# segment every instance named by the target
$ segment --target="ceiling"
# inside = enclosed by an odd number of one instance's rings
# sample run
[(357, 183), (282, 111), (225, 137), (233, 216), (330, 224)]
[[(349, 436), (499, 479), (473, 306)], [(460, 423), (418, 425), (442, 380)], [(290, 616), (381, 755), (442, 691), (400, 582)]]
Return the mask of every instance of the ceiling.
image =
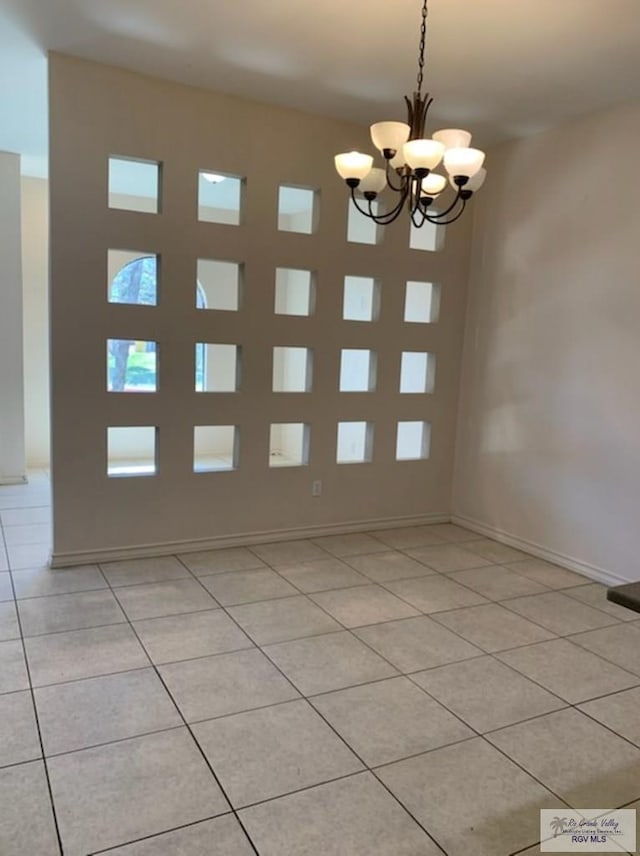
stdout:
[[(46, 50), (54, 50), (121, 66), (173, 80), (368, 124), (379, 119), (404, 119), (402, 96), (414, 87), (421, 0), (323, 0), (317, 4), (295, 0), (39, 0), (0, 0), (0, 149), (23, 153), (23, 170), (29, 174), (43, 174), (46, 167)], [(562, 121), (640, 95), (640, 16), (636, 0), (430, 0), (426, 86), (436, 97), (430, 127), (461, 126), (474, 130), (476, 142), (482, 145), (539, 131)]]

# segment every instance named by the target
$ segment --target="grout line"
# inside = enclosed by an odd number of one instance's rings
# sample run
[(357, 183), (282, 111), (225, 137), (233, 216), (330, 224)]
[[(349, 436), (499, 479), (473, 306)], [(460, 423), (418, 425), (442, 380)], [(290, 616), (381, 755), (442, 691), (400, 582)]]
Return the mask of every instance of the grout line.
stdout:
[[(166, 683), (157, 665), (152, 661), (148, 651), (131, 620), (128, 620), (128, 624), (135, 636), (144, 652), (151, 662), (153, 670), (168, 696), (171, 700), (179, 716), (187, 730), (199, 753), (209, 770), (223, 797), (243, 831), (256, 856), (260, 856), (256, 847), (249, 835), (237, 812), (231, 802), (224, 787), (215, 772), (210, 762), (200, 744), (196, 738), (190, 725), (176, 701), (173, 694)], [(200, 584), (203, 592), (210, 596), (205, 587)], [(111, 586), (109, 586), (116, 599), (117, 597)]]
[(231, 811), (213, 815), (190, 823), (177, 826), (170, 829), (139, 838), (101, 850), (93, 851), (86, 856), (100, 856), (114, 852), (116, 850), (147, 841), (153, 841), (153, 839), (182, 830), (187, 829), (222, 818), (230, 816), (234, 813)]
[[(275, 568), (267, 563), (265, 563), (266, 567), (271, 569), (281, 577), (294, 586), (310, 602), (316, 606), (321, 609), (335, 621), (340, 624), (343, 629), (317, 634), (310, 636), (300, 637), (300, 639), (288, 640), (284, 640), (281, 642), (271, 643), (267, 643), (266, 647), (272, 645), (285, 644), (294, 641), (298, 641), (309, 638), (316, 638), (319, 636), (329, 635), (333, 635), (340, 632), (347, 632), (349, 633), (362, 644), (363, 644), (372, 651), (376, 656), (385, 661), (391, 666), (394, 670), (399, 671), (387, 658), (383, 656), (377, 651), (367, 644), (365, 640), (361, 639), (355, 634), (354, 630), (361, 629), (360, 627), (356, 628), (350, 628), (345, 626), (323, 608), (320, 604), (317, 604), (307, 595), (312, 594), (318, 594), (322, 592), (318, 592), (306, 593), (301, 591), (295, 584), (283, 577), (281, 573)], [(478, 648), (480, 653), (476, 656), (460, 661), (455, 662), (465, 662), (466, 660), (477, 659), (483, 656), (489, 656), (496, 660), (503, 665), (508, 667), (518, 674), (522, 676), (523, 674), (509, 665), (508, 663), (504, 663), (495, 656), (494, 655), (498, 653), (503, 653), (510, 650), (516, 650), (523, 647), (529, 647), (533, 644), (538, 644), (536, 643), (527, 643), (521, 646), (516, 646), (516, 648), (508, 649), (504, 649), (499, 652), (484, 652), (482, 648), (474, 643), (469, 643), (469, 641), (455, 632), (449, 628), (444, 628), (451, 632), (452, 632), (460, 638), (466, 642), (473, 645)], [(367, 684), (379, 683), (383, 681), (393, 679), (402, 675), (408, 678), (416, 686), (428, 696), (428, 697), (433, 698), (423, 687), (419, 687), (411, 677), (412, 674), (417, 674), (418, 672), (429, 671), (436, 668), (445, 668), (449, 665), (453, 665), (453, 663), (446, 663), (424, 669), (417, 670), (412, 673), (401, 673), (395, 676), (391, 676), (373, 681), (365, 682)], [(153, 668), (162, 683), (177, 709), (180, 716), (184, 723), (184, 724), (189, 731), (193, 739), (195, 740), (195, 736), (194, 736), (190, 726), (192, 724), (198, 724), (196, 723), (188, 723), (181, 712), (172, 695), (169, 691), (158, 671), (159, 667), (166, 665), (171, 665), (171, 663), (161, 664), (156, 664), (152, 662), (150, 667)], [(454, 716), (461, 721), (474, 732), (474, 737), (465, 738), (464, 740), (460, 741), (456, 741), (452, 744), (445, 744), (446, 746), (457, 745), (457, 743), (465, 742), (468, 740), (475, 739), (475, 736), (482, 737), (480, 738), (485, 739), (484, 734), (482, 734), (472, 727), (446, 707), (438, 698), (433, 699), (441, 706), (449, 711), (450, 714)], [(530, 772), (520, 765), (512, 758), (495, 746), (489, 741), (485, 740), (485, 742), (493, 748), (499, 751), (510, 761), (517, 766), (524, 770), (527, 775), (535, 780), (547, 791), (555, 796), (559, 799), (548, 787), (534, 777)], [(308, 696), (302, 695), (302, 696), (312, 708), (326, 722), (326, 721), (320, 712), (316, 710), (311, 701), (309, 700), (318, 696), (349, 689), (355, 685), (350, 685), (349, 687), (339, 688), (335, 690), (330, 690), (322, 693), (318, 693)], [(411, 816), (414, 820), (425, 832), (432, 840), (434, 840), (430, 834), (424, 828), (400, 801), (386, 786), (383, 782), (380, 782), (385, 789), (389, 792), (396, 802), (398, 802), (405, 812)], [(294, 684), (271, 659), (267, 653), (261, 645), (256, 645), (257, 649), (261, 651), (263, 655), (267, 657), (269, 661), (273, 663), (274, 667), (280, 672), (291, 685), (293, 687), (298, 691)], [(129, 625), (148, 657), (148, 652), (144, 644), (138, 634), (134, 626), (134, 621), (127, 616), (125, 622), (119, 622), (121, 623), (125, 623)], [(221, 789), (223, 794), (231, 806), (231, 803), (229, 802), (225, 792), (217, 778), (213, 768), (204, 754), (196, 739), (196, 744), (198, 747), (214, 777)], [(241, 631), (246, 635), (248, 635), (246, 631), (241, 627), (229, 613), (227, 607), (221, 606), (220, 608)], [(328, 721), (327, 724), (349, 749), (356, 757), (359, 757), (353, 749), (331, 725)], [(380, 623), (389, 623), (406, 620), (405, 621), (411, 620), (411, 617), (407, 617), (403, 619), (390, 619), (389, 621), (381, 622), (377, 622), (373, 625), (362, 625), (362, 627), (369, 626), (376, 626)], [(190, 576), (194, 578), (198, 582), (199, 582), (203, 590), (207, 592), (208, 596), (210, 594), (197, 576), (185, 565)], [(232, 813), (235, 815), (248, 838), (255, 852), (257, 852), (243, 825), (237, 817), (237, 811), (232, 807)], [(554, 712), (561, 712), (559, 711), (553, 711), (533, 717), (526, 720), (522, 720), (521, 722), (526, 722), (547, 716)], [(148, 618), (142, 619), (134, 619), (138, 622), (150, 620), (159, 620), (168, 616), (153, 616)], [(210, 656), (222, 656), (229, 653), (234, 653), (230, 651), (228, 652), (219, 652), (219, 654), (209, 655), (203, 655), (202, 657), (194, 658), (188, 658), (191, 659), (204, 659)], [(576, 709), (576, 705), (568, 703), (565, 700), (559, 699), (566, 706), (560, 709), (565, 710), (569, 708)], [(444, 748), (444, 746), (438, 746), (425, 752), (412, 756), (408, 757), (418, 757), (423, 754), (427, 754), (433, 751), (437, 751), (437, 749)], [(531, 679), (528, 675), (524, 675), (524, 678), (541, 687), (547, 692), (554, 696), (549, 690)], [(596, 720), (592, 717), (589, 717), (595, 722), (623, 739), (627, 740), (620, 735), (618, 735), (613, 729), (609, 729), (601, 723)], [(106, 677), (104, 675), (98, 675), (94, 676), (90, 676), (82, 678), (76, 679), (76, 681), (83, 680), (88, 680), (94, 678)], [(431, 617), (439, 613), (428, 613), (426, 614), (420, 611), (420, 615), (412, 617), (416, 617)], [(137, 667), (133, 669), (124, 670), (124, 672), (139, 671), (143, 669), (148, 669), (150, 666), (145, 666), (143, 667)], [(328, 781), (336, 781), (343, 778), (347, 778), (351, 777), (355, 775), (360, 775), (363, 771), (352, 774), (342, 777), (338, 777), (338, 779), (330, 780)], [(30, 671), (29, 676), (30, 689), (32, 697), (32, 702), (34, 695), (34, 688), (31, 681)], [(345, 561), (344, 564), (349, 565), (349, 562), (344, 560), (344, 557), (337, 557), (329, 554), (331, 558), (337, 559), (338, 561)], [(301, 790), (308, 790), (312, 788), (318, 787), (328, 782), (321, 782), (314, 785), (312, 785), (307, 788)], [(607, 697), (611, 695), (615, 695), (622, 690), (617, 690), (602, 696), (596, 698), (603, 698)], [(384, 584), (378, 583), (374, 580), (372, 580), (371, 583), (379, 586), (379, 587), (389, 591)], [(375, 770), (370, 767), (362, 762), (364, 764), (365, 770), (371, 772), (375, 777)], [(165, 834), (173, 830), (167, 830), (147, 837), (150, 838), (154, 838), (161, 834)], [(117, 599), (117, 594), (114, 590), (112, 586), (107, 582), (107, 587)], [(134, 735), (133, 737), (125, 738), (121, 740), (108, 742), (122, 742), (122, 740), (134, 739), (140, 736), (145, 736), (143, 735)], [(501, 728), (496, 729), (486, 732), (486, 734), (490, 734), (500, 730), (510, 727), (510, 725)], [(269, 802), (275, 799), (278, 799), (286, 795), (279, 795), (279, 796), (270, 798), (261, 802)], [(26, 651), (24, 647), (24, 640), (22, 643), (23, 649), (23, 653), (25, 656), (25, 660), (27, 664), (27, 670), (28, 668), (28, 662), (26, 658)], [(198, 610), (196, 614), (202, 612), (217, 611), (214, 606), (214, 609), (204, 610)], [(627, 622), (616, 620), (615, 624), (625, 626)], [(239, 711), (232, 714), (227, 714), (223, 715), (223, 717), (237, 715), (235, 714), (245, 712), (247, 711)], [(396, 548), (390, 548), (389, 552), (403, 552)], [(159, 731), (170, 730), (174, 730), (183, 726), (176, 726), (169, 729), (162, 729)], [(292, 699), (285, 702), (276, 703), (279, 704), (291, 703), (297, 699)], [(266, 705), (259, 708), (254, 708), (250, 710), (261, 709), (265, 707), (277, 706), (275, 705)], [(403, 760), (408, 760), (405, 758), (403, 759), (397, 759), (396, 761), (390, 762), (390, 764), (397, 763)], [(346, 589), (328, 589), (327, 591), (343, 591)], [(172, 662), (179, 663), (189, 662), (189, 660), (182, 660), (178, 661), (174, 661)], [(203, 819), (203, 820), (195, 822), (197, 823), (186, 825), (189, 826), (195, 825), (202, 822), (207, 819)], [(105, 853), (115, 848), (110, 848), (107, 850), (97, 851), (101, 853)], [(176, 613), (176, 615), (189, 615), (195, 613)], [(267, 601), (253, 601), (256, 603), (266, 602), (270, 602), (271, 599), (267, 599)], [(253, 645), (251, 648), (235, 649), (238, 650), (253, 650)], [(94, 628), (73, 628), (80, 630), (88, 630)], [(584, 704), (593, 699), (588, 699), (583, 702), (579, 702), (579, 704)], [(630, 741), (626, 740), (633, 746), (637, 749), (638, 747)], [(374, 556), (376, 555), (380, 555), (380, 553), (375, 553), (371, 554), (365, 554)], [(435, 569), (430, 569), (436, 573), (440, 574), (443, 572), (435, 571)], [(443, 612), (458, 611), (456, 610), (443, 610)], [(350, 588), (354, 588), (354, 589), (362, 587), (362, 586), (347, 587)], [(46, 761), (44, 758), (44, 751), (43, 753), (43, 759), (45, 763), (45, 770), (46, 768)], [(288, 599), (286, 598), (275, 598), (274, 600)], [(75, 681), (63, 681), (62, 683), (69, 683)], [(50, 783), (49, 786), (50, 797), (52, 796), (51, 792)], [(211, 717), (210, 719), (217, 719), (222, 717)], [(399, 597), (394, 592), (390, 592), (396, 597)], [(472, 608), (474, 607), (462, 607), (459, 609)], [(57, 631), (60, 632), (74, 632), (72, 631)], [(441, 626), (445, 626), (440, 623), (441, 622), (436, 622)], [(511, 725), (516, 725), (521, 723), (512, 723)], [(58, 831), (57, 823), (56, 819), (56, 831)], [(260, 568), (250, 569), (253, 570), (260, 570)], [(500, 603), (492, 600), (491, 603)], [(608, 613), (605, 613), (601, 610), (600, 611), (604, 613), (602, 614), (606, 614), (610, 617)], [(389, 766), (389, 764), (379, 765), (382, 766)], [(114, 674), (119, 674), (123, 672), (115, 672)], [(209, 720), (199, 720), (199, 722), (207, 721)], [(60, 843), (60, 837), (58, 832), (58, 839)], [(104, 626), (116, 626), (114, 625), (101, 625)], [(55, 806), (54, 808), (54, 820), (55, 818)], [(217, 818), (224, 815), (216, 815)], [(629, 673), (632, 677), (636, 677), (636, 676)], [(176, 829), (183, 828), (185, 827), (176, 827)], [(38, 730), (40, 735), (39, 725), (38, 723)], [(640, 683), (640, 676), (637, 681)], [(54, 686), (58, 684), (48, 685), (49, 686)], [(69, 753), (58, 753), (61, 754), (71, 754)], [(630, 803), (634, 802), (636, 800), (631, 800)], [(243, 809), (249, 806), (242, 806)], [(14, 588), (14, 598), (15, 596), (15, 586)], [(612, 624), (606, 626), (613, 626), (614, 622)], [(49, 782), (47, 772), (47, 780), (49, 784)], [(376, 777), (377, 781), (380, 781), (377, 776)], [(130, 844), (132, 842), (126, 842), (126, 844)], [(319, 560), (309, 560), (312, 561), (321, 561)], [(606, 661), (606, 658), (599, 658), (602, 659)], [(74, 751), (83, 751), (81, 750), (71, 750)], [(298, 595), (292, 595), (291, 598)], [(42, 748), (42, 741), (40, 736), (41, 744)], [(566, 801), (562, 800), (560, 801), (564, 803)], [(395, 582), (395, 580), (391, 581), (386, 582)], [(556, 637), (559, 638), (567, 638), (565, 637)], [(150, 733), (158, 733), (156, 732), (147, 732)], [(101, 745), (109, 745), (107, 744), (98, 744)], [(624, 690), (632, 688), (624, 688)], [(584, 713), (582, 710), (578, 712)], [(359, 569), (355, 568), (356, 572)], [(71, 592), (73, 593), (68, 594), (75, 594), (75, 592)], [(360, 687), (364, 684), (359, 684)], [(595, 609), (598, 607), (591, 607)], [(37, 710), (36, 712), (36, 719), (37, 717)], [(552, 591), (558, 591), (556, 590), (549, 590)], [(44, 635), (50, 635), (48, 634), (41, 634)], [(554, 641), (552, 638), (549, 642), (550, 641)], [(142, 840), (148, 840), (146, 839), (139, 839)], [(435, 842), (438, 847), (440, 846)], [(321, 546), (320, 549), (324, 549)], [(179, 558), (178, 561), (182, 561)], [(411, 577), (406, 579), (412, 579)], [(12, 586), (13, 584), (13, 578), (12, 580)], [(408, 604), (412, 606), (414, 604)], [(588, 606), (590, 604), (584, 604)], [(593, 656), (599, 656), (598, 654)], [(83, 748), (89, 748), (88, 746)], [(290, 793), (296, 793), (296, 791)], [(522, 850), (517, 852), (523, 852)], [(116, 845), (119, 846), (124, 846), (122, 845)], [(403, 598), (398, 598), (401, 600)], [(514, 610), (509, 610), (512, 612)], [(419, 579), (420, 577), (416, 577)], [(588, 716), (588, 714), (584, 714)], [(34, 706), (35, 709), (35, 703)]]
[[(53, 822), (59, 850), (61, 856), (64, 852), (62, 840), (53, 795), (48, 762), (45, 754), (42, 734), (31, 674), (31, 670), (27, 654), (24, 638), (22, 634), (22, 626), (19, 611), (16, 607), (16, 612), (18, 625), (21, 636), (20, 640), (26, 673), (29, 685), (29, 689), (40, 749), (42, 757), (42, 761), (49, 798)], [(11, 582), (15, 600), (15, 588), (12, 574), (10, 574)]]

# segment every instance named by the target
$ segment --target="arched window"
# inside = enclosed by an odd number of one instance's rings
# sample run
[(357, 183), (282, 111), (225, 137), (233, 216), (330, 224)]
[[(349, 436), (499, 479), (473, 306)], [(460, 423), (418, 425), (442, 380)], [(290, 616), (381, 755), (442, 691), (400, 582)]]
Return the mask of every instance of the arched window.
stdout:
[[(142, 342), (125, 339), (110, 339), (108, 346), (108, 390), (115, 392), (154, 392), (157, 388), (157, 374), (156, 343), (151, 341)], [(141, 305), (157, 305), (157, 256), (144, 256), (126, 263), (116, 274), (110, 284), (108, 298), (111, 303)]]
[[(197, 391), (202, 391), (206, 389), (206, 345), (203, 343), (196, 343), (196, 353), (195, 358), (196, 362), (195, 373), (195, 382)], [(196, 305), (197, 309), (206, 309), (207, 305), (206, 296), (204, 290), (199, 282), (196, 283)]]

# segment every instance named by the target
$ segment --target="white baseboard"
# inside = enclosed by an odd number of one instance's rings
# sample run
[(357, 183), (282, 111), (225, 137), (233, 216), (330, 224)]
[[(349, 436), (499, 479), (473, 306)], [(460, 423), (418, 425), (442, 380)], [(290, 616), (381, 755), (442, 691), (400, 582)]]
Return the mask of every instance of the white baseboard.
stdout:
[(28, 479), (27, 476), (8, 476), (6, 477), (0, 477), (0, 486), (20, 485), (28, 483)]
[(400, 527), (450, 522), (450, 513), (433, 513), (415, 516), (355, 521), (345, 523), (229, 535), (202, 539), (135, 545), (127, 547), (107, 548), (87, 551), (53, 552), (50, 563), (52, 568), (58, 568), (123, 560), (171, 555), (271, 542), (315, 538), (327, 535), (336, 535)]
[(459, 525), (512, 547), (519, 549), (532, 555), (583, 575), (595, 581), (611, 586), (632, 582), (635, 580), (620, 577), (612, 572), (567, 555), (549, 549), (529, 540), (508, 533), (498, 528), (460, 514), (454, 514), (451, 518), (451, 522)]

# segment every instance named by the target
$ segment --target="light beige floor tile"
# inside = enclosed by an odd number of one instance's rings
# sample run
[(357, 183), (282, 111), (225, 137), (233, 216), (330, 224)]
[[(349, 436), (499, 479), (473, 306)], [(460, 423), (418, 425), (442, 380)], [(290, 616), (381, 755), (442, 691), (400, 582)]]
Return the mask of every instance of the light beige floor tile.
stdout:
[(50, 524), (52, 515), (50, 504), (44, 506), (13, 509), (9, 509), (0, 511), (0, 520), (5, 528), (17, 525), (44, 524)]
[(381, 541), (376, 538), (364, 533), (355, 533), (351, 534), (328, 536), (313, 539), (313, 543), (337, 557), (352, 556), (380, 552), (384, 552), (387, 548)]
[(38, 492), (30, 493), (7, 495), (4, 494), (0, 495), (0, 511), (4, 512), (11, 510), (25, 509), (50, 505), (50, 491), (43, 490)]
[(59, 754), (182, 725), (182, 720), (158, 677), (151, 668), (35, 689), (35, 696), (44, 747), (46, 755)]
[(18, 606), (24, 636), (35, 636), (50, 633), (94, 627), (125, 622), (126, 618), (113, 594), (108, 589), (20, 600)]
[(197, 576), (201, 576), (240, 570), (247, 570), (264, 567), (264, 563), (252, 552), (246, 548), (237, 548), (222, 549), (182, 554), (178, 558)]
[(56, 757), (49, 760), (49, 771), (58, 820), (66, 856), (79, 856), (201, 820), (228, 811), (228, 805), (206, 764), (187, 730), (183, 728), (146, 736)]
[(404, 527), (380, 530), (376, 530), (373, 534), (381, 541), (387, 545), (396, 549), (404, 549), (439, 544), (443, 543), (446, 539), (444, 539), (435, 532), (433, 525), (419, 525), (421, 526)]
[(464, 543), (464, 549), (470, 551), (488, 560), (493, 564), (506, 564), (504, 563), (528, 559), (528, 554), (516, 549), (488, 538), (482, 538)]
[(20, 640), (10, 640), (12, 641), (0, 642), (0, 694), (19, 691), (29, 688), (29, 682), (24, 657), (22, 644)]
[(0, 767), (32, 761), (41, 757), (41, 750), (34, 713), (31, 692), (25, 691), (0, 695)]
[(506, 567), (546, 586), (551, 589), (559, 589), (583, 585), (590, 581), (578, 574), (540, 559), (533, 558), (525, 560), (507, 564)]
[(640, 624), (619, 624), (614, 626), (579, 634), (571, 637), (570, 641), (639, 676), (640, 676)]
[(493, 563), (465, 549), (466, 545), (443, 544), (407, 550), (409, 555), (427, 566), (439, 572), (446, 573), (491, 565)]
[(8, 557), (6, 551), (2, 542), (0, 542), (0, 572), (5, 572), (9, 570), (9, 566)]
[(240, 816), (261, 856), (366, 856), (442, 856), (440, 851), (414, 821), (370, 773), (363, 773), (271, 801), (241, 811)]
[(489, 653), (534, 643), (554, 638), (554, 634), (496, 604), (480, 606), (438, 614), (435, 619), (477, 646)]
[(451, 573), (449, 578), (472, 589), (490, 600), (502, 600), (532, 594), (543, 593), (549, 590), (540, 584), (519, 575), (499, 565), (494, 565), (483, 568)]
[(305, 593), (315, 592), (370, 584), (370, 579), (362, 575), (345, 563), (337, 559), (333, 558), (295, 565), (278, 566), (278, 572), (300, 590)]
[(59, 856), (59, 850), (43, 762), (35, 762), (9, 767), (0, 771), (0, 852), (5, 856)]
[(347, 687), (396, 675), (396, 670), (347, 631), (323, 636), (312, 637), (270, 646), (264, 650), (268, 655), (300, 691), (304, 695), (316, 694)]
[(0, 602), (0, 642), (20, 638), (20, 633), (15, 604), (11, 601)]
[(194, 734), (214, 769), (233, 807), (246, 806), (354, 773), (363, 769), (363, 765), (305, 700), (301, 700), (217, 719), (194, 726)]
[[(627, 742), (576, 710), (566, 709), (492, 733), (487, 738), (574, 808), (589, 807), (618, 807), (636, 798), (640, 793), (640, 749), (635, 749)], [(559, 751), (559, 747), (582, 747), (582, 751)]]
[(250, 549), (261, 559), (271, 565), (290, 564), (313, 561), (327, 558), (329, 553), (308, 540), (269, 543), (254, 546)]
[(366, 586), (319, 593), (310, 595), (312, 600), (346, 627), (356, 627), (420, 615), (418, 611), (381, 587), (374, 585)]
[(157, 582), (188, 578), (190, 576), (187, 570), (175, 557), (169, 556), (128, 560), (101, 564), (100, 567), (111, 586), (115, 587)]
[(477, 540), (479, 537), (477, 533), (456, 524), (448, 523), (443, 524), (433, 524), (428, 527), (433, 533), (447, 542), (452, 543), (460, 543), (471, 540)]
[(313, 603), (306, 596), (297, 596), (283, 599), (232, 607), (228, 611), (233, 618), (257, 644), (262, 645), (324, 633), (340, 629), (340, 625)]
[(66, 569), (54, 569), (44, 568), (16, 571), (12, 572), (16, 593), (18, 599), (56, 595), (95, 590), (106, 589), (108, 584), (97, 566), (93, 565)]
[(152, 661), (156, 663), (166, 663), (214, 655), (253, 647), (253, 643), (223, 610), (215, 609), (207, 611), (150, 619), (134, 622), (134, 628)]
[(563, 806), (551, 793), (482, 739), (478, 738), (378, 769), (376, 774), (436, 840), (449, 856), (504, 856), (525, 847), (539, 836), (539, 809)]
[(297, 590), (279, 575), (268, 569), (260, 569), (245, 571), (236, 571), (225, 574), (217, 574), (201, 578), (202, 585), (214, 596), (218, 603), (224, 606), (235, 605), (285, 597), (298, 594)]
[(119, 625), (71, 631), (26, 639), (25, 644), (33, 685), (41, 686), (149, 666), (149, 660), (129, 625)]
[(237, 820), (231, 814), (217, 818), (150, 838), (108, 851), (108, 856), (205, 856), (254, 856), (254, 852)]
[(442, 575), (433, 575), (425, 577), (391, 582), (385, 584), (388, 589), (418, 609), (427, 614), (487, 603), (486, 599), (480, 595)]
[(434, 570), (409, 557), (397, 552), (387, 552), (377, 555), (353, 557), (349, 559), (349, 564), (370, 579), (376, 582), (382, 582), (431, 575), (436, 573)]
[(207, 610), (214, 608), (218, 605), (197, 580), (186, 579), (117, 588), (117, 597), (128, 618), (133, 621), (149, 618)]
[(455, 717), (406, 678), (400, 677), (342, 690), (313, 698), (312, 703), (369, 767), (384, 764), (475, 736), (473, 732)]
[(639, 683), (639, 678), (607, 662), (565, 639), (559, 639), (497, 654), (498, 658), (546, 688), (558, 696), (573, 704), (634, 686)]
[(632, 610), (609, 601), (606, 599), (607, 587), (596, 583), (586, 585), (573, 587), (564, 591), (566, 595), (577, 599), (584, 603), (601, 610), (610, 615), (622, 621), (634, 621), (638, 619), (638, 614)]
[(15, 570), (33, 568), (47, 566), (49, 562), (51, 551), (49, 544), (29, 544), (27, 545), (21, 545), (7, 546), (7, 552), (10, 569)]
[(357, 629), (354, 631), (357, 636), (402, 672), (412, 672), (482, 655), (482, 651), (426, 616), (421, 616)]
[(482, 733), (562, 708), (567, 704), (535, 684), (514, 670), (490, 657), (481, 657), (474, 660), (452, 664), (412, 675), (413, 680), (474, 729)]
[(189, 722), (200, 721), (291, 700), (298, 697), (298, 693), (265, 656), (256, 649), (243, 651), (161, 666), (159, 671), (178, 707)]
[(508, 608), (544, 627), (555, 634), (564, 636), (614, 624), (616, 619), (600, 611), (569, 597), (561, 592), (555, 591), (537, 595), (507, 600), (503, 605)]
[(8, 571), (4, 572), (0, 572), (0, 602), (11, 601), (14, 599), (11, 575)]
[(4, 533), (5, 543), (9, 546), (13, 546), (35, 544), (41, 544), (50, 545), (52, 538), (51, 523), (41, 523), (39, 524), (25, 524), (6, 527)]
[(620, 735), (640, 746), (640, 688), (634, 688), (617, 693), (579, 705), (579, 709)]

